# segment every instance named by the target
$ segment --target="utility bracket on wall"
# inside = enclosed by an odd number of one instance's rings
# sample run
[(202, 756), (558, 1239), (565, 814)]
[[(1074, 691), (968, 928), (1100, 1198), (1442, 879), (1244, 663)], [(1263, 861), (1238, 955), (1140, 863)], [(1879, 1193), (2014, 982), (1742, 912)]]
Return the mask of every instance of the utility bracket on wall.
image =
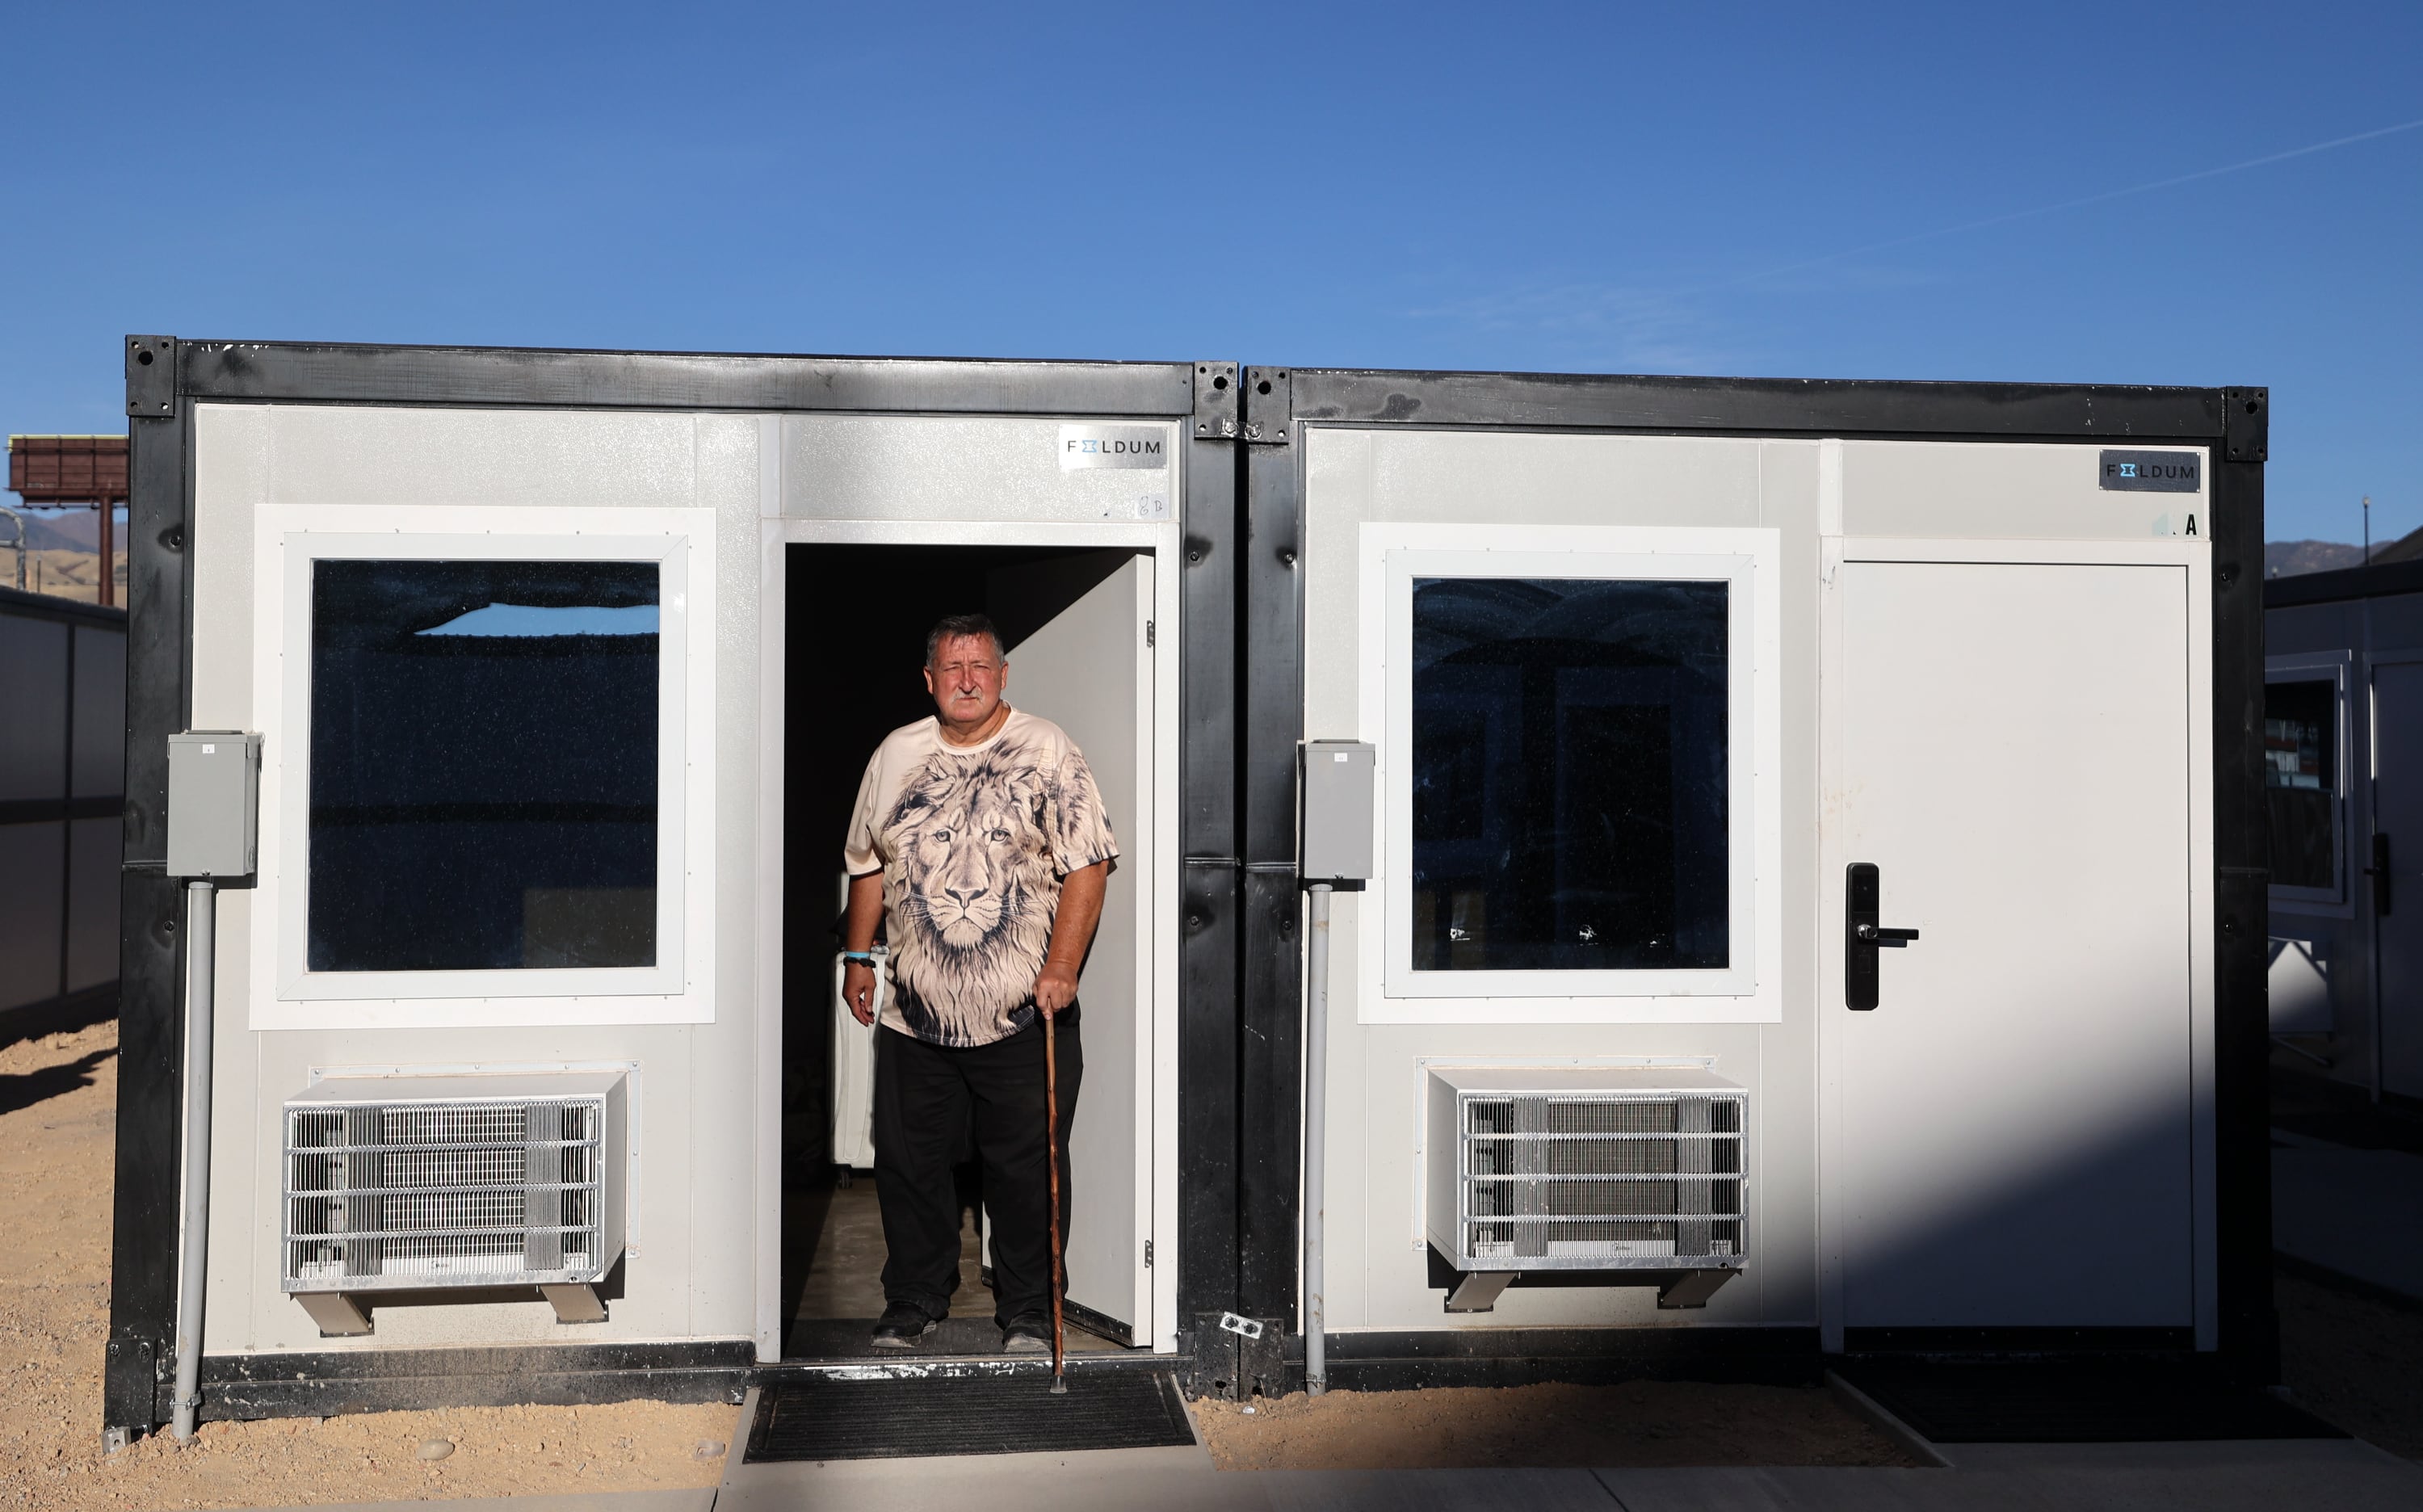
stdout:
[(1734, 1268), (1694, 1270), (1660, 1285), (1656, 1305), (1662, 1310), (1703, 1307), (1714, 1293), (1739, 1273)]
[[(373, 1334), (374, 1328), (364, 1295), (337, 1292), (300, 1292), (292, 1294), (314, 1322), (322, 1337), (356, 1337)], [(537, 1288), (553, 1309), (558, 1324), (584, 1324), (607, 1321), (608, 1309), (593, 1284), (544, 1284)]]
[(1447, 1297), (1444, 1310), (1449, 1313), (1480, 1313), (1492, 1311), (1497, 1298), (1520, 1272), (1466, 1272)]
[(356, 1296), (336, 1292), (315, 1293), (303, 1292), (292, 1294), (315, 1323), (322, 1337), (353, 1337), (372, 1334), (373, 1326), (368, 1311)]
[(608, 1316), (608, 1310), (592, 1283), (543, 1284), (538, 1288), (552, 1307), (559, 1324), (576, 1324), (604, 1322)]
[[(1701, 1268), (1670, 1275), (1656, 1281), (1658, 1309), (1687, 1309), (1703, 1307), (1718, 1290), (1740, 1272), (1735, 1266)], [(1463, 1271), (1444, 1300), (1444, 1311), (1450, 1313), (1489, 1313), (1507, 1287), (1521, 1277), (1522, 1271)], [(1608, 1277), (1611, 1284), (1626, 1284), (1621, 1278)], [(1646, 1283), (1650, 1278), (1644, 1275), (1639, 1283)]]

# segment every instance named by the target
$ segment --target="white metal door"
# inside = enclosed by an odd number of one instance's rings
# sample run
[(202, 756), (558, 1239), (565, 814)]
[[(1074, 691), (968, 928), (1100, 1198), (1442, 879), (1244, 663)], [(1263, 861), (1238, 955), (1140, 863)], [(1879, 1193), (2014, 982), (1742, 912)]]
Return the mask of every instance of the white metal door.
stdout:
[(1878, 867), (1882, 925), (1919, 931), (1906, 947), (1877, 951), (1880, 980), (1873, 1011), (1846, 1008), (1844, 940), (1819, 990), (1836, 1069), (1837, 1127), (1828, 1195), (1839, 1256), (1840, 1322), (1851, 1327), (2188, 1326), (2196, 1319), (2195, 1111), (2197, 795), (2190, 574), (2182, 565), (1906, 560), (1843, 562), (1832, 585), (1839, 640), (1829, 660), (1829, 921), (1843, 930), (1846, 864)]
[[(2370, 886), (2360, 890), (2360, 905), (2373, 908), (2376, 934), (2381, 1086), (2385, 1092), (2423, 1096), (2423, 928), (2417, 928), (2423, 917), (2423, 662), (2374, 663), (2371, 675), (2371, 810), (2374, 835), (2366, 841), (2357, 865), (2371, 867), (2386, 861), (2386, 875), (2368, 877)], [(2388, 909), (2380, 908), (2385, 887)]]
[(1009, 652), (1008, 703), (1059, 724), (1077, 742), (1094, 774), (1123, 854), (1109, 881), (1102, 919), (1079, 985), (1085, 1078), (1069, 1144), (1073, 1209), (1066, 1247), (1067, 1300), (1131, 1331), (1129, 1343), (1149, 1343), (1154, 1335), (1144, 1256), (1152, 1213), (1151, 882), (1156, 873), (1151, 813), (1153, 667), (1148, 638), (1153, 611), (1152, 557), (1139, 553)]

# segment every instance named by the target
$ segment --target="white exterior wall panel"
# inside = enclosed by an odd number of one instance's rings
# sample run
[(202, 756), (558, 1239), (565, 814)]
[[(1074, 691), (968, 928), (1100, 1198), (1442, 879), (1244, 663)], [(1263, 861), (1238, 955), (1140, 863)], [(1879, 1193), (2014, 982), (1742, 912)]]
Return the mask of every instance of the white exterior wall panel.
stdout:
[[(1334, 901), (1328, 1194), (1328, 1314), (1333, 1331), (1527, 1326), (1811, 1326), (1829, 1321), (1821, 1143), (1821, 1023), (1843, 1011), (1840, 949), (1824, 949), (1829, 880), (1820, 854), (1821, 581), (1845, 539), (2069, 543), (2048, 561), (2141, 554), (2201, 556), (2209, 494), (2129, 493), (2098, 487), (2094, 447), (1962, 442), (1876, 442), (1308, 428), (1305, 430), (1305, 736), (1378, 740), (1362, 684), (1371, 662), (1358, 582), (1358, 533), (1367, 522), (1574, 527), (1762, 527), (1781, 533), (1781, 754), (1784, 939), (1781, 1023), (1528, 1024), (1513, 999), (1497, 1024), (1364, 1024), (1350, 1009), (1368, 973), (1362, 915), (1379, 893), (1339, 894)], [(1510, 1288), (1483, 1316), (1447, 1316), (1428, 1279), (1419, 1147), (1423, 1067), (1443, 1058), (1547, 1066), (1669, 1057), (1711, 1058), (1716, 1072), (1749, 1088), (1749, 1265), (1703, 1311), (1659, 1312), (1652, 1289)], [(2178, 1071), (2193, 1088), (2197, 1324), (2209, 1345), (2212, 1317), (2211, 1006), (2209, 921), (2191, 966), (2195, 1014)], [(2193, 724), (2185, 795), (2206, 792), (2209, 730)], [(2209, 801), (2195, 850), (2195, 865), (2210, 867)], [(2201, 722), (2200, 661), (2184, 668)]]
[[(251, 894), (238, 889), (221, 894), (214, 1172), (207, 1348), (216, 1354), (492, 1343), (746, 1337), (752, 1333), (755, 982), (758, 963), (752, 897), (756, 867), (759, 445), (756, 421), (734, 416), (199, 405), (196, 413), (194, 720), (197, 727), (253, 728), (254, 513), (261, 504), (698, 509), (714, 517), (716, 804), (715, 895), (736, 905), (713, 910), (714, 1016), (712, 1023), (504, 1028), (251, 1030), (240, 1008), (250, 1000)], [(279, 1106), (320, 1068), (596, 1064), (638, 1062), (633, 1087), (634, 1204), (625, 1293), (602, 1325), (561, 1326), (545, 1301), (381, 1307), (373, 1337), (323, 1341), (304, 1312), (277, 1291)]]
[[(1306, 733), (1308, 738), (1382, 738), (1357, 726), (1363, 658), (1357, 536), (1364, 522), (1778, 529), (1782, 539), (1784, 1012), (1782, 1024), (1525, 1024), (1512, 1001), (1505, 1024), (1381, 1025), (1358, 1023), (1350, 1007), (1369, 963), (1359, 960), (1362, 911), (1378, 903), (1375, 892), (1337, 894), (1333, 905), (1328, 1264), (1329, 1315), (1333, 1331), (1480, 1327), (1813, 1325), (1816, 1322), (1814, 1097), (1813, 1064), (1812, 938), (1792, 921), (1810, 916), (1813, 836), (1817, 445), (1728, 439), (1309, 429), (1306, 433)], [(1540, 1065), (1713, 1057), (1716, 1072), (1749, 1088), (1750, 1263), (1702, 1311), (1658, 1311), (1654, 1288), (1510, 1288), (1488, 1314), (1449, 1317), (1429, 1282), (1417, 1147), (1427, 1065), (1443, 1059)]]

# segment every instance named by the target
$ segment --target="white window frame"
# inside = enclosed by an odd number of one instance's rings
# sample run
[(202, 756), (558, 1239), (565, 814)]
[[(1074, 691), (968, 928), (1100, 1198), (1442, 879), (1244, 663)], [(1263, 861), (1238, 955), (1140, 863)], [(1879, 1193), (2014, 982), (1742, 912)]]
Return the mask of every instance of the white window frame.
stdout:
[[(1563, 527), (1367, 524), (1360, 527), (1360, 725), (1378, 747), (1375, 875), (1359, 913), (1358, 952), (1381, 969), (1362, 972), (1359, 1017), (1368, 1023), (1769, 1023), (1782, 1021), (1782, 883), (1780, 654), (1781, 535), (1770, 528)], [(1584, 970), (1415, 972), (1411, 964), (1411, 586), (1416, 579), (1488, 577), (1614, 581), (1720, 581), (1728, 583), (1728, 892), (1731, 964), (1717, 970)]]
[(2270, 883), (2270, 902), (2287, 912), (2352, 917), (2352, 906), (2350, 895), (2352, 796), (2355, 768), (2351, 748), (2351, 687), (2353, 657), (2346, 650), (2282, 654), (2265, 659), (2265, 684), (2298, 682), (2327, 682), (2333, 689), (2336, 802), (2332, 806), (2334, 883), (2328, 889)]
[[(705, 509), (275, 505), (256, 511), (255, 725), (265, 734), (260, 799), (261, 870), (252, 906), (252, 1028), (520, 1027), (712, 1022), (714, 800), (714, 511)], [(643, 967), (315, 972), (307, 969), (312, 564), (326, 560), (653, 561), (659, 564), (657, 963)]]

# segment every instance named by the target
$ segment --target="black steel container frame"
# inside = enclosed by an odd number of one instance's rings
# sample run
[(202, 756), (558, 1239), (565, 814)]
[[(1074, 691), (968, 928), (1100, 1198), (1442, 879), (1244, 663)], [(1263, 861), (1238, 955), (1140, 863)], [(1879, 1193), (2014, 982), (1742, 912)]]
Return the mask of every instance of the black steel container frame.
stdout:
[[(1189, 1234), (1217, 1232), (1216, 1215), (1233, 1211), (1236, 962), (1233, 740), (1236, 363), (1056, 362), (446, 348), (201, 341), (135, 335), (124, 349), (131, 438), (129, 702), (117, 1179), (103, 1421), (113, 1434), (146, 1431), (168, 1416), (175, 1307), (184, 952), (180, 888), (166, 876), (166, 737), (191, 719), (193, 415), (196, 403), (745, 412), (959, 414), (1176, 420), (1188, 429), (1180, 600), (1185, 621), (1180, 830), (1186, 922), (1181, 937), (1180, 1161), (1189, 1173), (1182, 1222)], [(204, 1361), (205, 1418), (495, 1400), (595, 1400), (641, 1394), (735, 1399), (754, 1367), (754, 1345), (744, 1342), (309, 1353)], [(1227, 1307), (1237, 1257), (1219, 1251), (1181, 1258), (1182, 1308)]]
[[(2269, 410), (2267, 390), (1540, 375), (1245, 368), (1230, 363), (1048, 362), (244, 342), (134, 336), (125, 350), (131, 442), (129, 684), (117, 1180), (103, 1420), (113, 1433), (142, 1432), (166, 1417), (174, 1319), (183, 952), (181, 890), (165, 875), (166, 737), (191, 719), (193, 406), (198, 403), (1172, 419), (1188, 425), (1182, 609), (1179, 1165), (1180, 1364), (1200, 1390), (1281, 1389), (1296, 1360), (1301, 944), (1294, 868), (1293, 749), (1302, 733), (1301, 461), (1294, 443), (1304, 424), (1689, 435), (2167, 443), (2211, 447), (2222, 1347), (2240, 1375), (2269, 1381), (2277, 1371), (2271, 1301), (2262, 930), (2266, 881), (2257, 716), (2261, 686), (2262, 474)], [(476, 1401), (737, 1397), (745, 1382), (800, 1367), (756, 1367), (746, 1341), (322, 1353), (205, 1361), (206, 1418)], [(1338, 1384), (1578, 1378), (1672, 1370), (1689, 1353), (1716, 1374), (1770, 1377), (1814, 1365), (1815, 1330), (1700, 1329), (1651, 1350), (1613, 1330), (1492, 1330), (1495, 1342), (1375, 1335), (1332, 1364)], [(1267, 1342), (1247, 1348), (1216, 1323), (1227, 1312), (1265, 1322)], [(1779, 1350), (1725, 1336), (1759, 1331)]]
[[(2268, 389), (1495, 374), (1248, 367), (1243, 378), (1247, 467), (1241, 607), (1246, 640), (1240, 720), (1247, 764), (1239, 785), (1247, 888), (1241, 1011), (1248, 1053), (1240, 1082), (1243, 1125), (1264, 1136), (1245, 1149), (1238, 1186), (1241, 1311), (1293, 1326), (1302, 1005), (1294, 886), (1294, 742), (1303, 736), (1303, 469), (1297, 445), (1306, 427), (2120, 445), (2186, 445), (2209, 450), (2214, 825), (2216, 1214), (2219, 1359), (2230, 1375), (2266, 1384), (2278, 1378), (2278, 1339), (2272, 1287), (2266, 957), (2268, 867), (2261, 754), (2263, 482), (2270, 409)], [(2191, 1347), (2186, 1329), (1983, 1329), (1851, 1330), (1847, 1349), (2032, 1353)], [(1397, 1351), (1355, 1338), (1354, 1348), (1406, 1358), (1418, 1334)], [(1332, 1366), (1332, 1381), (1351, 1384), (1367, 1374)], [(1407, 1378), (1393, 1369), (1369, 1373), (1374, 1382)]]

